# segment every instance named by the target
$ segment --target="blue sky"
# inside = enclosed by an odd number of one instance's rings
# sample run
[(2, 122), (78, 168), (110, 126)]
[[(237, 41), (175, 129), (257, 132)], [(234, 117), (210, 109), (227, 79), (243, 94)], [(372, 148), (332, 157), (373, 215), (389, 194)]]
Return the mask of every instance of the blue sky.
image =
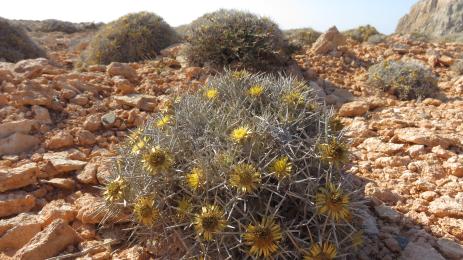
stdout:
[(107, 22), (115, 19), (129, 12), (143, 11), (149, 11), (157, 13), (173, 26), (189, 23), (206, 12), (210, 12), (222, 8), (232, 8), (250, 11), (262, 15), (269, 16), (284, 29), (310, 27), (323, 31), (335, 24), (341, 30), (349, 29), (360, 25), (369, 24), (374, 26), (380, 31), (388, 34), (393, 32), (400, 17), (407, 13), (411, 6), (418, 0), (162, 0), (73, 0), (69, 1), (61, 0), (14, 0), (3, 3), (0, 12), (0, 16), (11, 19), (27, 19), (40, 20), (51, 18), (76, 22), (88, 21)]

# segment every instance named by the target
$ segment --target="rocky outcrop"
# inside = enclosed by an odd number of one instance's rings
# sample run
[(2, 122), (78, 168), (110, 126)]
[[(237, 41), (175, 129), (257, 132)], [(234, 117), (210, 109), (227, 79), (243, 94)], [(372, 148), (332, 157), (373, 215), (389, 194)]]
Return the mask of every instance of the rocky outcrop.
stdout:
[(411, 8), (411, 11), (400, 20), (396, 30), (397, 33), (411, 33), (416, 32), (423, 33), (430, 36), (441, 36), (458, 33), (463, 33), (463, 0), (421, 0)]

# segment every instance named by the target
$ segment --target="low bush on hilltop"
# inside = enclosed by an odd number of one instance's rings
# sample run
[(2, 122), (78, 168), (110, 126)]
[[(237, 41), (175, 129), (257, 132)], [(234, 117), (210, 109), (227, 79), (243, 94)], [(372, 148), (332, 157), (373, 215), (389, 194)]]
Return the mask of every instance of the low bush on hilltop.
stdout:
[(363, 210), (357, 194), (349, 183), (347, 174), (341, 173), (344, 164), (349, 162), (348, 151), (330, 110), (317, 100), (308, 85), (290, 78), (252, 75), (245, 71), (235, 71), (214, 77), (196, 93), (187, 95), (171, 103), (150, 122), (132, 133), (115, 160), (112, 180), (106, 187), (104, 194), (109, 210), (114, 214), (123, 211), (131, 215), (129, 235), (140, 242), (173, 250), (157, 257), (175, 259), (243, 259), (248, 256), (281, 259), (331, 259), (338, 256), (350, 254), (362, 244), (362, 233), (359, 227)]
[(16, 62), (24, 59), (28, 59), (42, 57), (46, 57), (45, 51), (43, 50), (34, 42), (31, 39), (23, 29), (16, 25), (11, 24), (7, 19), (0, 18), (0, 60), (3, 59), (8, 62)]
[(126, 15), (113, 22), (107, 24), (102, 27), (90, 43), (87, 49), (82, 55), (81, 59), (84, 64), (108, 64), (113, 61), (122, 62), (134, 62), (155, 57), (159, 51), (178, 41), (179, 38), (175, 31), (160, 17), (152, 13), (146, 12), (139, 12)]
[(382, 90), (390, 92), (401, 99), (412, 99), (428, 97), (429, 96), (437, 91), (437, 81), (433, 75), (431, 70), (416, 62), (392, 61), (384, 61), (370, 67), (368, 71), (369, 79), (371, 85)]
[(269, 19), (264, 17), (259, 17), (250, 13), (233, 10), (221, 10), (206, 14), (191, 23), (186, 38), (189, 44), (186, 53), (188, 59), (191, 64), (199, 66), (207, 65), (221, 70), (225, 67), (236, 69), (246, 69), (254, 71), (263, 71), (277, 69), (284, 65), (289, 58), (286, 53), (287, 49), (287, 45), (282, 32), (277, 25)]
[(347, 36), (359, 42), (364, 42), (368, 41), (369, 38), (375, 35), (380, 35), (376, 28), (370, 25), (365, 25), (367, 26), (361, 26), (357, 28), (349, 30), (343, 33)]
[(296, 50), (300, 49), (305, 46), (309, 46), (313, 44), (318, 38), (321, 34), (321, 33), (311, 28), (304, 28), (300, 29), (294, 29), (285, 31), (285, 34), (288, 40), (290, 47), (291, 48)]

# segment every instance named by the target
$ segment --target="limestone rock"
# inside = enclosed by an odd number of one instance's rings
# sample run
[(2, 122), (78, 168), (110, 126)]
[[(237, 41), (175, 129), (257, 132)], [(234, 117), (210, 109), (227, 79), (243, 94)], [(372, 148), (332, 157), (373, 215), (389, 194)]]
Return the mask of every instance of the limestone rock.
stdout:
[(416, 144), (420, 144), (432, 147), (440, 145), (441, 147), (446, 148), (451, 145), (456, 145), (458, 142), (458, 140), (441, 135), (427, 129), (419, 128), (404, 128), (400, 129), (396, 129), (395, 134), (400, 141), (412, 143)]
[(68, 223), (74, 220), (77, 213), (73, 205), (64, 201), (65, 200), (54, 200), (48, 203), (43, 207), (39, 213), (44, 227), (53, 222), (55, 219), (61, 219)]
[(37, 137), (30, 135), (19, 133), (15, 133), (5, 138), (1, 139), (0, 140), (0, 155), (12, 154), (16, 154), (30, 151), (40, 143), (40, 141)]
[(66, 131), (60, 131), (52, 136), (51, 138), (46, 141), (46, 145), (48, 149), (50, 149), (55, 150), (73, 146), (74, 142), (72, 134)]
[(114, 76), (113, 79), (114, 85), (117, 91), (124, 95), (126, 94), (130, 94), (135, 92), (135, 88), (130, 81), (120, 76)]
[(84, 122), (83, 126), (84, 128), (85, 129), (92, 132), (98, 131), (102, 127), (101, 122), (101, 116), (97, 115), (91, 115), (87, 117), (87, 118)]
[(37, 179), (38, 172), (38, 168), (36, 163), (30, 163), (11, 169), (0, 169), (0, 192), (4, 192), (10, 190), (19, 188), (24, 187), (28, 185), (36, 183)]
[(421, 0), (413, 6), (408, 14), (401, 18), (396, 29), (396, 33), (411, 33), (418, 32), (433, 36), (440, 36), (463, 32), (463, 0)]
[(26, 120), (22, 120), (0, 124), (0, 138), (8, 137), (10, 135), (14, 133), (17, 133), (28, 134), (36, 123), (34, 120), (24, 119)]
[(159, 102), (158, 98), (156, 96), (152, 96), (143, 94), (128, 94), (130, 95), (120, 96), (114, 96), (113, 98), (117, 103), (121, 105), (125, 105), (131, 107), (135, 107), (141, 110), (146, 111), (154, 111), (157, 106)]
[(335, 27), (336, 26), (332, 27), (326, 32), (319, 37), (316, 42), (312, 45), (311, 52), (315, 53), (316, 54), (326, 54), (334, 50), (340, 45), (344, 44), (346, 41), (346, 37), (338, 31), (339, 30)]
[(27, 242), (39, 232), (41, 231), (41, 224), (39, 219), (37, 215), (26, 213), (22, 213), (17, 216), (13, 218), (8, 219), (0, 220), (0, 251), (8, 250), (7, 249), (16, 251), (26, 244)]
[(461, 245), (453, 241), (447, 239), (441, 238), (437, 240), (437, 245), (439, 249), (439, 250), (446, 258), (454, 260), (463, 259), (463, 245)]
[(107, 67), (107, 68), (106, 72), (109, 77), (120, 76), (127, 79), (128, 80), (133, 83), (137, 83), (138, 81), (138, 76), (135, 70), (129, 64), (116, 62), (111, 62)]
[(438, 217), (463, 217), (463, 199), (458, 200), (458, 199), (450, 197), (446, 195), (445, 195), (436, 199), (430, 203), (429, 208), (429, 212), (432, 213)]
[(338, 114), (343, 117), (350, 117), (361, 116), (365, 114), (369, 109), (369, 104), (363, 101), (354, 101), (345, 104), (340, 108)]
[(16, 191), (9, 193), (4, 193), (0, 194), (0, 217), (4, 217), (18, 214), (19, 213), (26, 212), (30, 210), (35, 206), (36, 202), (36, 198), (32, 195), (28, 194), (23, 191)]
[(424, 244), (420, 243), (411, 242), (409, 243), (408, 243), (405, 249), (402, 253), (399, 259), (402, 260), (445, 260), (445, 258), (436, 251), (432, 246), (428, 244)]
[(50, 161), (59, 174), (64, 173), (66, 173), (82, 169), (88, 163), (86, 162), (77, 160), (73, 160), (62, 158), (51, 158)]
[(32, 106), (32, 110), (35, 116), (34, 117), (35, 120), (40, 123), (45, 124), (52, 124), (53, 122), (50, 116), (48, 109), (37, 105), (33, 105), (35, 106)]
[(98, 184), (97, 177), (96, 179), (97, 166), (95, 163), (89, 162), (84, 168), (84, 169), (79, 172), (78, 173), (76, 177), (78, 181), (84, 184), (88, 184), (93, 185)]
[(67, 224), (61, 219), (57, 219), (49, 225), (44, 230), (37, 234), (22, 248), (14, 255), (15, 259), (44, 259), (56, 256), (68, 246), (75, 244), (81, 240), (77, 233)]

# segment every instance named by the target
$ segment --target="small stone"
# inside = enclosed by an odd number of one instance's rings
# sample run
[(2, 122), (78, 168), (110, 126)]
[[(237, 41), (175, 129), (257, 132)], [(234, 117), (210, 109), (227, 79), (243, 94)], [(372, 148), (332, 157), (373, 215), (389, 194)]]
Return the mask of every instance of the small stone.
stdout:
[(108, 66), (107, 65), (106, 72), (109, 77), (120, 76), (127, 79), (128, 80), (133, 83), (137, 83), (138, 81), (138, 76), (135, 70), (129, 64), (116, 62), (112, 62)]
[(77, 160), (73, 160), (62, 158), (51, 158), (50, 161), (56, 170), (58, 174), (62, 173), (66, 173), (82, 169), (88, 163), (86, 162)]
[(363, 101), (352, 101), (354, 102), (347, 103), (342, 106), (339, 110), (338, 115), (344, 117), (350, 117), (361, 116), (365, 114), (369, 109), (369, 104)]
[[(96, 197), (90, 194), (86, 193), (75, 201), (75, 205), (77, 209), (77, 213), (76, 218), (84, 224), (99, 224), (107, 213), (107, 212), (104, 206), (105, 203), (102, 197)], [(127, 220), (127, 215), (120, 215), (118, 216), (112, 216), (112, 221), (123, 221)]]
[(334, 50), (340, 45), (344, 44), (346, 41), (346, 37), (338, 31), (338, 29), (334, 26), (328, 30), (328, 31), (321, 35), (313, 45), (310, 51), (315, 54), (326, 54)]
[(72, 103), (80, 106), (84, 106), (88, 104), (89, 103), (89, 99), (86, 95), (80, 94), (77, 95), (69, 101)]
[(122, 94), (124, 95), (126, 94), (130, 94), (135, 92), (135, 88), (130, 82), (130, 81), (120, 76), (114, 76), (113, 79), (114, 85), (117, 91)]
[(61, 219), (57, 219), (50, 224), (42, 231), (37, 234), (22, 248), (15, 254), (14, 259), (45, 259), (56, 256), (70, 245), (75, 244), (81, 240), (77, 233), (67, 224)]
[(34, 114), (35, 115), (34, 118), (37, 122), (44, 124), (52, 124), (53, 122), (50, 116), (48, 109), (37, 105), (33, 105), (35, 106), (32, 106), (32, 111)]
[(92, 133), (90, 131), (81, 129), (82, 130), (77, 131), (76, 136), (79, 144), (85, 146), (94, 145), (96, 142), (96, 136)]
[(116, 114), (113, 112), (109, 112), (101, 117), (101, 121), (102, 125), (108, 128), (113, 126), (116, 120)]
[(143, 260), (147, 258), (148, 256), (145, 250), (142, 246), (137, 245), (121, 251), (116, 254), (113, 259), (118, 260), (128, 259), (135, 260)]
[(396, 222), (400, 221), (402, 217), (401, 214), (396, 211), (388, 206), (384, 204), (377, 206), (375, 206), (375, 210), (379, 217), (392, 222)]
[(39, 213), (44, 227), (48, 225), (57, 219), (61, 219), (68, 223), (72, 222), (74, 220), (77, 213), (73, 205), (68, 203), (61, 199), (57, 200), (54, 200), (48, 203), (43, 207)]
[(83, 125), (84, 129), (89, 130), (87, 131), (95, 132), (101, 129), (102, 126), (101, 121), (101, 116), (97, 115), (92, 115), (88, 116)]
[(55, 150), (73, 146), (74, 144), (73, 135), (66, 131), (60, 131), (52, 136), (51, 138), (46, 141), (46, 145), (48, 149), (50, 149)]
[(440, 145), (441, 147), (446, 148), (450, 146), (450, 145), (454, 145), (458, 143), (458, 140), (444, 136), (438, 134), (428, 129), (418, 128), (404, 128), (400, 129), (396, 129), (395, 134), (400, 141), (412, 143), (416, 144), (420, 144), (432, 147)]
[(407, 151), (412, 158), (416, 158), (420, 155), (425, 153), (425, 146), (423, 145), (411, 145), (407, 150)]
[(4, 217), (18, 214), (19, 213), (26, 212), (32, 209), (36, 204), (36, 198), (32, 195), (28, 194), (23, 191), (17, 191), (9, 193), (0, 193), (0, 217)]
[(78, 173), (76, 177), (78, 181), (84, 184), (94, 185), (99, 183), (98, 182), (96, 175), (97, 170), (97, 166), (95, 163), (89, 162), (84, 168), (84, 169), (79, 172)]
[(434, 214), (438, 217), (463, 217), (463, 199), (461, 202), (456, 199), (448, 196), (447, 194), (436, 199), (430, 203), (428, 208), (430, 213)]
[(49, 184), (54, 187), (60, 189), (69, 190), (73, 190), (75, 186), (75, 181), (71, 179), (65, 178), (55, 178), (42, 182)]
[(155, 96), (148, 95), (142, 94), (128, 94), (130, 95), (118, 96), (114, 96), (112, 97), (117, 103), (121, 105), (125, 105), (131, 107), (135, 107), (143, 111), (148, 111), (150, 112), (155, 110), (156, 109), (159, 102), (158, 98)]

